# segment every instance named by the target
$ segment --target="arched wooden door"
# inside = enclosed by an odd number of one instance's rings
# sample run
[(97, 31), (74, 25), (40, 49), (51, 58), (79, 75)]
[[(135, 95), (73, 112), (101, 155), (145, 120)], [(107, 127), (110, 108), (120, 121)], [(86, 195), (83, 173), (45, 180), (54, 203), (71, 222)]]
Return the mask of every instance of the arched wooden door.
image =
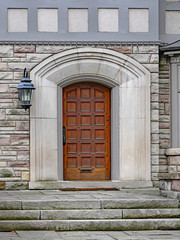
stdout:
[(110, 148), (111, 144), (110, 139), (110, 89), (104, 86), (94, 83), (77, 83), (69, 86), (63, 89), (63, 141), (64, 171), (64, 180), (110, 180), (110, 161), (111, 157)]

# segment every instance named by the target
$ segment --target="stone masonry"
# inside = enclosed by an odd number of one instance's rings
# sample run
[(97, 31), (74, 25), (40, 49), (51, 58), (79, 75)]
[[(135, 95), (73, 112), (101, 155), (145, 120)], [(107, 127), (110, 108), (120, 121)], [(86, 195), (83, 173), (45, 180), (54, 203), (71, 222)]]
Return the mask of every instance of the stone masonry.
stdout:
[(179, 149), (175, 149), (171, 148), (166, 150), (166, 153), (168, 161), (168, 172), (166, 173), (160, 173), (159, 175), (160, 181), (160, 186), (159, 184), (161, 196), (162, 195), (165, 196), (172, 198), (176, 198), (180, 199), (180, 153)]
[(159, 157), (160, 173), (164, 173), (168, 172), (168, 166), (167, 157), (165, 153), (166, 149), (170, 148), (170, 60), (169, 58), (162, 55), (160, 56), (159, 83), (159, 130), (160, 136), (159, 134), (160, 140), (160, 148)]
[[(30, 71), (38, 64), (53, 54), (60, 52), (68, 48), (74, 48), (74, 46), (69, 47), (50, 45), (1, 45), (0, 48), (0, 190), (28, 189), (30, 161), (29, 156), (29, 110), (25, 111), (19, 105), (17, 90), (16, 88), (22, 77), (24, 68), (27, 67)], [(161, 172), (167, 172), (167, 164), (165, 154), (164, 156), (165, 149), (169, 147), (169, 77), (168, 73), (169, 69), (165, 58), (160, 61), (164, 63), (160, 65), (160, 89), (159, 86), (159, 47), (154, 45), (150, 46), (130, 46), (103, 46), (111, 49), (126, 54), (140, 63), (148, 69), (151, 73), (151, 144), (152, 168), (151, 170), (154, 186), (158, 186), (158, 179), (159, 167)], [(159, 163), (159, 153), (160, 155), (160, 166)], [(159, 143), (160, 145), (160, 153), (159, 150)]]

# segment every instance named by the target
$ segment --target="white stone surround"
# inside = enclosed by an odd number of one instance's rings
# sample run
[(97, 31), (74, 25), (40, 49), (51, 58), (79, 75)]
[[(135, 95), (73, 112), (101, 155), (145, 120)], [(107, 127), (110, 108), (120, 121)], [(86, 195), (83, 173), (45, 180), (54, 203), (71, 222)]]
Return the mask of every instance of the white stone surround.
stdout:
[[(31, 154), (30, 158), (31, 174), (31, 182), (45, 180), (57, 181), (62, 179), (62, 152), (62, 147), (58, 140), (57, 132), (62, 126), (62, 120), (59, 115), (61, 106), (57, 103), (58, 95), (58, 86), (62, 87), (80, 79), (91, 77), (94, 82), (97, 78), (102, 79), (102, 83), (112, 88), (112, 93), (115, 88), (119, 90), (114, 93), (119, 101), (114, 103), (112, 98), (111, 109), (118, 105), (119, 123), (119, 129), (116, 130), (119, 132), (119, 144), (117, 147), (120, 154), (112, 159), (112, 164), (118, 163), (119, 178), (113, 179), (118, 181), (133, 180), (150, 180), (150, 73), (140, 64), (131, 58), (123, 54), (111, 50), (95, 48), (80, 48), (63, 51), (48, 58), (34, 68), (31, 72), (31, 77), (36, 88), (33, 98), (31, 113), (31, 130), (30, 134), (31, 138)], [(112, 133), (112, 142), (116, 144), (114, 138)]]

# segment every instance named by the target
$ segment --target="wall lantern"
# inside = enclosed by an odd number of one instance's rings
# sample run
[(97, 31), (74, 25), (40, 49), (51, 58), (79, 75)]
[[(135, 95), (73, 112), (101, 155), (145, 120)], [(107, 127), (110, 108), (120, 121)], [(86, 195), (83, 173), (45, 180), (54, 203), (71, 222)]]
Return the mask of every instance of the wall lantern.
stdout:
[(24, 70), (24, 76), (21, 80), (21, 81), (18, 85), (17, 90), (18, 88), (18, 95), (20, 102), (20, 104), (25, 110), (30, 108), (31, 104), (31, 100), (32, 90), (35, 90), (35, 88), (28, 76), (28, 70), (26, 67)]

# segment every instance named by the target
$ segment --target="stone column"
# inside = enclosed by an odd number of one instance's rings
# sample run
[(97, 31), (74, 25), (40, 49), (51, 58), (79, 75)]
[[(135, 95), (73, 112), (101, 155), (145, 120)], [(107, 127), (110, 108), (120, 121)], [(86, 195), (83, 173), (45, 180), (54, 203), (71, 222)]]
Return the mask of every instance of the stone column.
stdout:
[(160, 194), (164, 196), (172, 198), (176, 198), (180, 199), (180, 148), (171, 148), (166, 150), (166, 154), (168, 159), (168, 172), (166, 173), (159, 173), (159, 182)]

